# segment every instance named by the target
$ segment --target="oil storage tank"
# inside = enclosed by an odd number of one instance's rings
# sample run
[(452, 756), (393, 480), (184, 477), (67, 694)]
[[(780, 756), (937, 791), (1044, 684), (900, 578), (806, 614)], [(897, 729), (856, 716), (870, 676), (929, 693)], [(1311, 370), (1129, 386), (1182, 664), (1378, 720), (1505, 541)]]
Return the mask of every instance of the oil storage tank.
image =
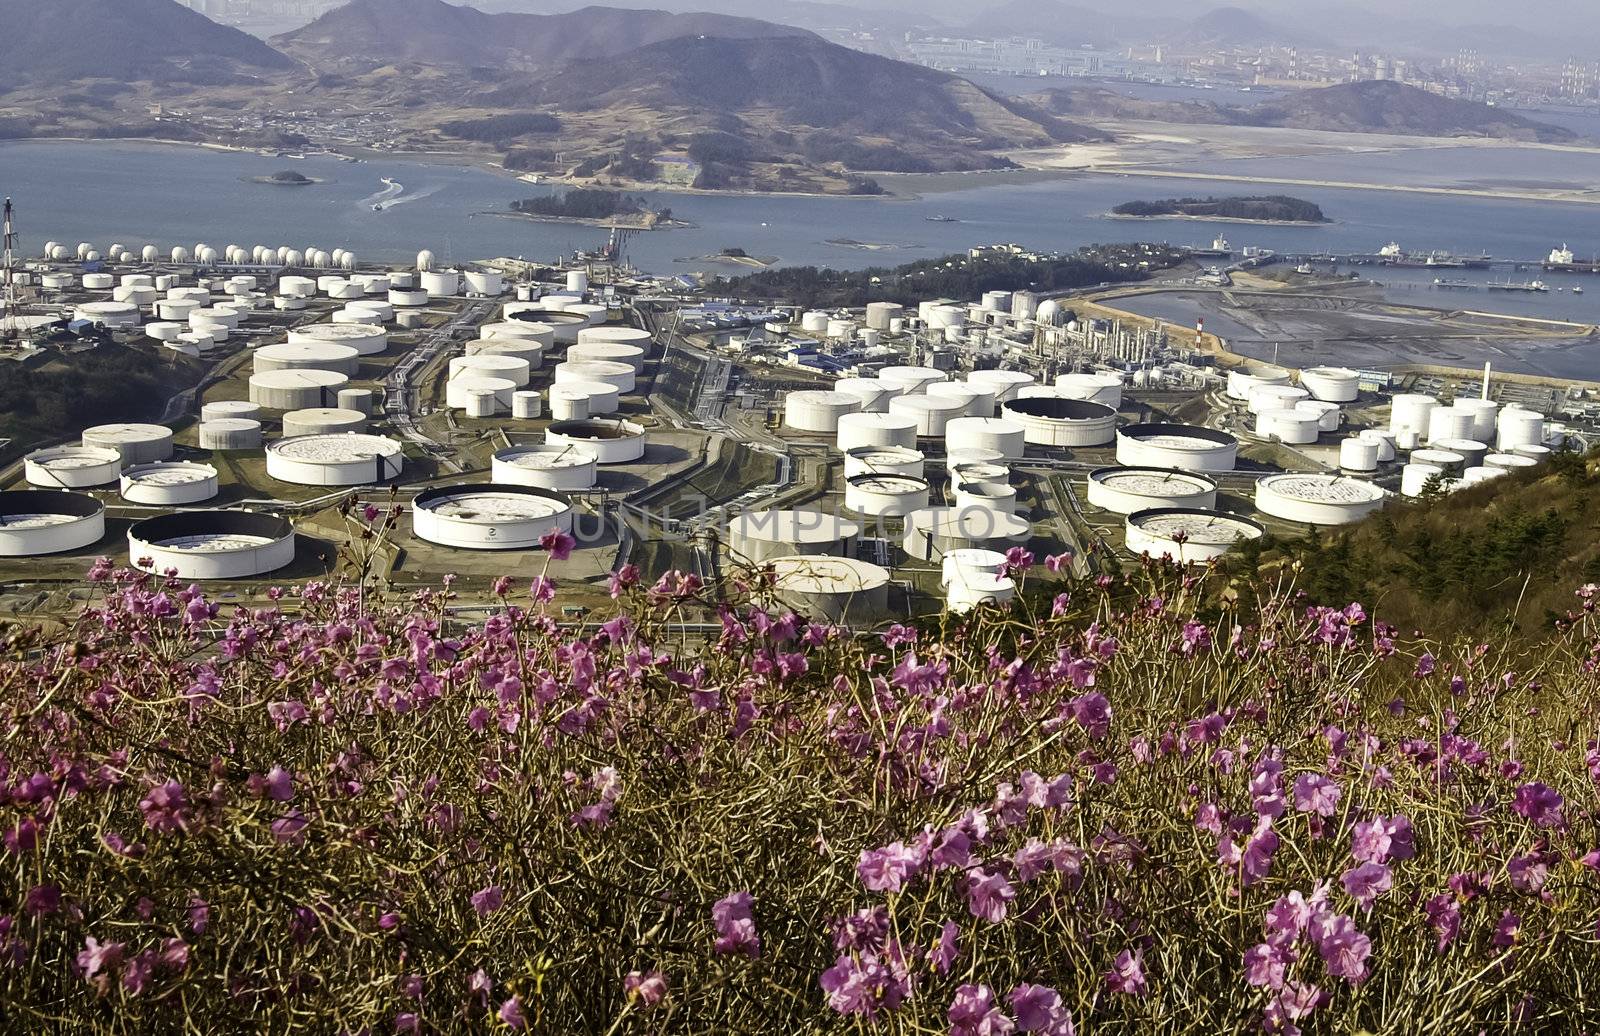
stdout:
[(952, 453), (965, 450), (981, 450), (992, 451), (1008, 461), (1022, 458), (1026, 448), (1025, 429), (1022, 425), (1009, 419), (987, 417), (964, 417), (950, 420), (946, 426), (946, 448)]
[(1102, 445), (1112, 441), (1116, 424), (1116, 410), (1099, 403), (1046, 396), (1013, 399), (1002, 406), (1002, 417), (1023, 426), (1026, 443), (1043, 446), (1078, 447)]
[(177, 572), (177, 578), (185, 580), (245, 579), (279, 570), (294, 562), (297, 539), (291, 522), (278, 516), (239, 510), (202, 510), (174, 513), (135, 523), (128, 531), (129, 556), (133, 565), (151, 573)]
[(935, 396), (919, 394), (897, 396), (889, 404), (889, 415), (907, 418), (915, 422), (918, 436), (922, 438), (943, 438), (949, 422), (966, 415), (968, 401), (950, 396)]
[(909, 556), (923, 561), (938, 562), (946, 555), (959, 550), (983, 549), (1004, 552), (1027, 541), (1031, 531), (1029, 523), (1013, 514), (985, 507), (929, 507), (905, 515), (903, 548)]
[(929, 502), (930, 488), (926, 480), (917, 476), (873, 473), (854, 476), (846, 480), (844, 504), (847, 509), (857, 514), (876, 517), (901, 516), (915, 510), (926, 508)]
[(266, 449), (268, 475), (282, 482), (314, 486), (351, 486), (384, 482), (399, 477), (403, 467), (403, 449), (398, 441), (381, 436), (357, 433), (343, 433), (328, 435), (311, 435), (282, 439), (270, 444)]
[(1209, 511), (1215, 507), (1218, 488), (1216, 481), (1205, 475), (1166, 468), (1114, 466), (1096, 469), (1087, 476), (1086, 494), (1089, 505), (1124, 515), (1160, 508)]
[(910, 449), (916, 446), (919, 428), (917, 420), (911, 416), (883, 413), (848, 413), (839, 418), (836, 442), (839, 450), (847, 452), (858, 447), (879, 447), (898, 446)]
[(261, 421), (249, 418), (216, 418), (202, 421), (198, 428), (198, 440), (200, 448), (212, 451), (251, 450), (262, 448), (263, 434)]
[(580, 447), (594, 453), (600, 466), (634, 463), (644, 458), (646, 447), (646, 433), (643, 427), (635, 423), (619, 420), (590, 419), (586, 420), (557, 422), (546, 428), (545, 444)]
[(104, 508), (100, 501), (86, 494), (46, 490), (14, 490), (0, 492), (0, 557), (32, 557), (78, 550), (96, 543), (103, 538), (105, 531)]
[(1268, 476), (1257, 481), (1255, 504), (1262, 513), (1289, 521), (1318, 525), (1342, 525), (1357, 522), (1382, 507), (1386, 494), (1381, 488), (1369, 482), (1344, 476), (1291, 473)]
[(219, 478), (217, 469), (211, 465), (193, 462), (175, 462), (169, 461), (130, 467), (122, 473), (120, 481), (120, 496), (131, 503), (158, 506), (184, 506), (212, 499), (219, 492)]
[(528, 385), (531, 375), (528, 361), (518, 356), (495, 352), (485, 352), (450, 358), (448, 362), (448, 378), (453, 379), (465, 375), (509, 380), (518, 388)]
[(899, 446), (875, 446), (867, 445), (850, 449), (844, 452), (844, 475), (846, 479), (869, 474), (907, 475), (922, 478), (925, 473), (925, 457), (920, 451)]
[(315, 369), (283, 369), (252, 374), (248, 383), (249, 400), (269, 410), (296, 410), (335, 405), (338, 392), (348, 384), (348, 376), (338, 372)]
[(519, 484), (478, 484), (435, 487), (415, 496), (411, 512), (414, 533), (422, 540), (448, 547), (479, 550), (530, 550), (538, 548), (541, 539), (552, 532), (570, 532), (573, 525), (573, 507), (568, 499), (552, 491)]
[(84, 430), (81, 440), (84, 446), (101, 448), (118, 451), (125, 465), (146, 464), (169, 459), (173, 453), (173, 432), (165, 426), (153, 424), (124, 423), (95, 426)]
[(805, 555), (775, 558), (770, 563), (773, 569), (773, 596), (781, 604), (810, 619), (865, 624), (881, 619), (887, 614), (891, 578), (889, 572), (881, 567), (851, 558)]
[(332, 371), (349, 377), (355, 375), (359, 367), (359, 355), (355, 349), (343, 345), (316, 343), (284, 343), (260, 347), (253, 353), (253, 368), (256, 373), (285, 370), (313, 370)]
[(758, 564), (782, 557), (810, 555), (850, 556), (862, 529), (858, 523), (816, 510), (766, 510), (745, 513), (733, 519), (729, 526), (728, 547), (732, 558)]
[(1204, 563), (1225, 553), (1240, 543), (1261, 538), (1266, 532), (1261, 524), (1242, 516), (1201, 509), (1185, 508), (1155, 508), (1129, 514), (1125, 526), (1125, 543), (1131, 553), (1172, 560), (1184, 564)]
[(120, 450), (99, 446), (62, 446), (33, 451), (24, 458), (24, 478), (30, 485), (43, 489), (82, 489), (112, 484), (117, 481), (123, 465)]
[(1237, 461), (1238, 440), (1229, 433), (1200, 426), (1168, 423), (1148, 423), (1128, 426), (1117, 432), (1117, 461), (1124, 466), (1166, 468), (1190, 471), (1225, 472), (1233, 470)]
[(785, 400), (785, 425), (795, 431), (825, 434), (838, 434), (840, 421), (845, 415), (859, 412), (861, 408), (860, 399), (847, 393), (819, 390), (790, 391)]
[(1359, 395), (1359, 375), (1355, 371), (1345, 368), (1324, 366), (1305, 369), (1300, 372), (1300, 384), (1315, 400), (1337, 403), (1355, 402)]
[(594, 452), (584, 447), (558, 444), (518, 445), (493, 454), (491, 476), (494, 483), (506, 485), (522, 485), (559, 492), (585, 492), (595, 486), (598, 472), (598, 458)]

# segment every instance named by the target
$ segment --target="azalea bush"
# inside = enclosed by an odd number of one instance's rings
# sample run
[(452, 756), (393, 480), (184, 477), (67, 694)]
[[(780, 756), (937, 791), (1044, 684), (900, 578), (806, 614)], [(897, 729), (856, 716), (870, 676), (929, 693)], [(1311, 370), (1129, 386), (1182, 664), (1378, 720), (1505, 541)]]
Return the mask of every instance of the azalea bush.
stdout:
[(197, 588), (100, 563), (90, 575), (100, 592), (65, 631), (13, 628), (0, 664), (0, 1018), (6, 1031), (639, 1032), (1133, 1033), (1570, 1032), (1600, 1029), (1600, 718), (1594, 588), (1584, 588), (1554, 638), (1539, 644), (1442, 643), (1392, 629), (1357, 605), (1317, 606), (1285, 587), (1217, 612), (1206, 579), (1148, 565), (1119, 581), (1068, 583), (1040, 570), (1014, 607), (872, 632), (812, 624), (767, 604), (762, 575), (712, 590), (676, 573), (647, 586), (629, 569), (614, 577), (615, 614), (581, 630), (554, 622), (547, 578), (500, 583), (501, 606), (483, 623), (457, 622), (449, 589), (394, 601), (350, 585), (313, 583), (275, 593), (270, 609), (227, 607)]

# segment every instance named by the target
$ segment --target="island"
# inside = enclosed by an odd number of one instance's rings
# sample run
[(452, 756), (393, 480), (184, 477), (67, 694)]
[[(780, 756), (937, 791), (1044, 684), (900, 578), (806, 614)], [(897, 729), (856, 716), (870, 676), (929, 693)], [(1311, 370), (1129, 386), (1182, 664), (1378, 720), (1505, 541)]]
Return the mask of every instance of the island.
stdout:
[(1167, 219), (1180, 218), (1214, 221), (1308, 225), (1318, 225), (1330, 222), (1318, 205), (1305, 200), (1281, 195), (1247, 196), (1165, 199), (1153, 201), (1132, 201), (1116, 206), (1112, 211), (1113, 216), (1124, 218)]
[(592, 225), (634, 227), (641, 229), (661, 229), (688, 224), (673, 220), (670, 208), (652, 209), (644, 198), (631, 196), (618, 191), (585, 188), (569, 190), (563, 194), (553, 194), (512, 201), (510, 208), (514, 216), (540, 221), (578, 222)]
[(316, 178), (309, 177), (295, 170), (282, 170), (269, 175), (255, 177), (251, 180), (256, 183), (279, 186), (306, 186), (318, 184), (324, 182)]

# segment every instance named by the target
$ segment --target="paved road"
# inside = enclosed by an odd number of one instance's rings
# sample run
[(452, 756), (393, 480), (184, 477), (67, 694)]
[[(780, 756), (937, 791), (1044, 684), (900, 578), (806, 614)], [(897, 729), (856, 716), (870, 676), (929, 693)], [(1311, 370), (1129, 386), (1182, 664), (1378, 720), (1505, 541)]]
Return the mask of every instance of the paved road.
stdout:
[(419, 398), (414, 382), (419, 373), (429, 367), (440, 354), (451, 347), (458, 332), (481, 325), (496, 305), (495, 300), (483, 300), (471, 304), (444, 324), (432, 330), (406, 358), (391, 371), (385, 382), (385, 413), (398, 435), (434, 457), (442, 466), (454, 472), (460, 471), (450, 447), (433, 439), (422, 432), (415, 419), (420, 407)]

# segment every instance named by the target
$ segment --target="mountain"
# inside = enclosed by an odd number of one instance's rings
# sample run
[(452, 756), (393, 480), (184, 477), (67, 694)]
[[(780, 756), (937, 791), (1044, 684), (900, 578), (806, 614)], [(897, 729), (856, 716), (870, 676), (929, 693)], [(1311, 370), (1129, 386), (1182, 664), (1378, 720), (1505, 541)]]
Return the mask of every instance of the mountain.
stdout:
[(1184, 32), (1185, 39), (1191, 43), (1221, 46), (1251, 46), (1294, 42), (1300, 34), (1272, 23), (1252, 12), (1235, 7), (1225, 7), (1212, 10), (1194, 20)]
[(500, 71), (540, 71), (578, 60), (607, 58), (669, 39), (700, 35), (731, 38), (809, 35), (806, 31), (745, 18), (703, 13), (678, 14), (659, 10), (632, 10), (593, 6), (561, 14), (488, 13), (438, 0), (354, 0), (302, 28), (273, 39), (276, 46), (318, 69), (372, 67), (407, 63), (496, 69)]
[(126, 80), (215, 82), (240, 73), (290, 69), (293, 62), (267, 44), (243, 32), (220, 25), (172, 0), (0, 0), (0, 77), (11, 86), (48, 81), (59, 82), (95, 77)]
[(1477, 136), (1559, 144), (1576, 138), (1573, 132), (1476, 102), (1448, 99), (1410, 85), (1389, 81), (1366, 81), (1304, 91), (1252, 107), (1232, 106), (1196, 101), (1155, 101), (1130, 98), (1102, 88), (1086, 86), (1051, 90), (1029, 99), (1044, 110), (1067, 118), (1154, 121), (1195, 125), (1218, 124), (1349, 132), (1366, 132), (1429, 137)]
[(912, 172), (990, 167), (1001, 163), (989, 151), (1105, 138), (1095, 131), (1057, 119), (1027, 103), (1000, 98), (957, 76), (849, 49), (806, 34), (746, 39), (682, 37), (647, 45), (611, 61), (580, 61), (479, 94), (472, 102), (488, 109), (541, 110), (559, 113), (565, 126), (632, 124), (655, 138), (701, 133), (729, 134), (743, 142), (744, 161), (838, 163), (851, 170)]
[(1160, 39), (1172, 33), (1178, 22), (1141, 15), (1109, 14), (1060, 0), (1007, 0), (1002, 4), (984, 11), (964, 24), (964, 33), (980, 38), (992, 38), (1013, 36), (1036, 37), (1051, 45), (1070, 48), (1084, 46), (1107, 47), (1126, 40)]
[(1389, 133), (1422, 136), (1480, 136), (1551, 143), (1576, 139), (1572, 131), (1539, 122), (1480, 103), (1442, 97), (1416, 87), (1392, 81), (1364, 81), (1301, 92), (1253, 109), (1261, 124), (1305, 129)]

